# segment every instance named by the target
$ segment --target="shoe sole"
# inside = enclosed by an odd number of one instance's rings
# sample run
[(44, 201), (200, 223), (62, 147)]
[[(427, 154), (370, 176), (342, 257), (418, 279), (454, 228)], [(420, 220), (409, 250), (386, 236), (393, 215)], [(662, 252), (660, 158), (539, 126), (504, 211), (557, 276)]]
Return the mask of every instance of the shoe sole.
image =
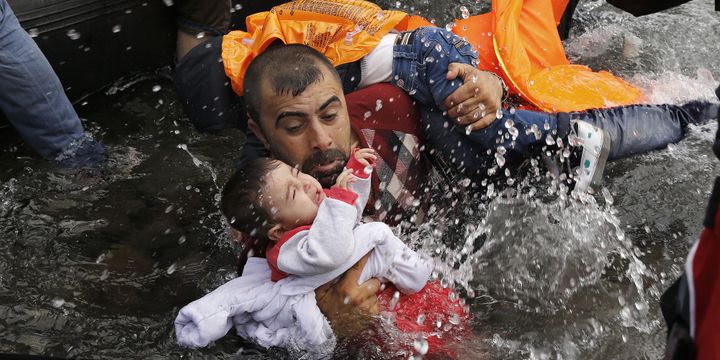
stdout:
[(597, 189), (602, 185), (603, 181), (603, 175), (610, 149), (610, 140), (607, 134), (603, 130), (603, 144), (599, 156), (597, 160), (597, 164), (596, 169), (590, 184), (590, 187)]

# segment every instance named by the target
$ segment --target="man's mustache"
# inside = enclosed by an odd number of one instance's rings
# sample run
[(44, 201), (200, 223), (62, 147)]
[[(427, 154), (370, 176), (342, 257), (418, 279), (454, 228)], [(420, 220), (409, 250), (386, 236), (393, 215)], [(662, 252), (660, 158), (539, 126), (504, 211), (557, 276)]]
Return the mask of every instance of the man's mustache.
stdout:
[(347, 159), (344, 153), (338, 149), (327, 149), (329, 150), (319, 151), (311, 154), (304, 162), (302, 168), (303, 172), (308, 173), (312, 173), (314, 168), (323, 164), (325, 164), (336, 160), (340, 160), (344, 163)]
[[(304, 161), (302, 168), (303, 172), (312, 176), (319, 180), (324, 187), (329, 187), (334, 183), (336, 175), (338, 175), (342, 170), (347, 160), (346, 155), (338, 149), (328, 149), (330, 150), (319, 151), (312, 154)], [(340, 159), (340, 163), (336, 168), (321, 172), (316, 170), (318, 166), (332, 162)]]

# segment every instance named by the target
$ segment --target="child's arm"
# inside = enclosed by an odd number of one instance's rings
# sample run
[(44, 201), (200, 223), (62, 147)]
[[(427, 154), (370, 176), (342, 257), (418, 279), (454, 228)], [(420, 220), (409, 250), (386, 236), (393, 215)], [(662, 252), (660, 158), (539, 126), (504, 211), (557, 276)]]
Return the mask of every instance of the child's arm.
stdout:
[(288, 274), (301, 275), (305, 276), (319, 274), (333, 270), (345, 262), (352, 255), (355, 245), (353, 230), (358, 211), (354, 205), (358, 196), (349, 190), (336, 187), (326, 191), (327, 198), (321, 203), (316, 217), (311, 226), (297, 228), (286, 233), (278, 241), (267, 253), (268, 261), (273, 270), (273, 281), (277, 281)]
[(391, 229), (384, 223), (374, 222), (363, 225), (363, 231), (367, 231), (366, 235), (378, 241), (365, 266), (357, 283), (362, 283), (371, 278), (382, 278), (392, 283), (403, 293), (414, 293), (419, 291), (424, 287), (430, 276), (432, 269), (432, 262), (411, 249), (392, 233)]
[(355, 205), (358, 211), (357, 223), (361, 218), (368, 201), (371, 189), (371, 174), (374, 168), (377, 157), (374, 150), (369, 148), (358, 149), (354, 149), (346, 166), (346, 169), (350, 169), (352, 173), (357, 179), (353, 179), (349, 184), (349, 189), (358, 195)]

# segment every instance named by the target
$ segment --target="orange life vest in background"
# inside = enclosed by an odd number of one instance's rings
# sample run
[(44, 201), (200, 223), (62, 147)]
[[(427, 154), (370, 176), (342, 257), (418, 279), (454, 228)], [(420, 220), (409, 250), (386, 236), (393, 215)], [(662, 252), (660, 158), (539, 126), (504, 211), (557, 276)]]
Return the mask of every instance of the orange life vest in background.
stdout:
[[(571, 111), (639, 103), (642, 99), (641, 91), (607, 72), (594, 72), (586, 66), (568, 64), (556, 27), (569, 0), (493, 0), (492, 12), (457, 21), (452, 31), (467, 39), (479, 52), (479, 68), (493, 72), (504, 78), (512, 93), (517, 94), (539, 109), (548, 112)], [(297, 0), (248, 17), (246, 21), (248, 32), (233, 31), (223, 37), (222, 54), (226, 74), (230, 77), (234, 91), (241, 96), (244, 74), (251, 61), (274, 41), (306, 44), (323, 53), (335, 66), (359, 60), (378, 45), (382, 37), (392, 30), (403, 31), (431, 25), (427, 20), (397, 11), (383, 10), (375, 4), (359, 0)]]
[(492, 71), (504, 78), (512, 93), (518, 94), (539, 109), (548, 112), (564, 112), (631, 104), (641, 102), (643, 98), (642, 91), (606, 71), (594, 72), (586, 66), (570, 64), (566, 57), (557, 29), (557, 25), (568, 2), (567, 0), (492, 0), (492, 12), (458, 20), (453, 30), (458, 35), (464, 37), (472, 44), (478, 47), (480, 69)]
[(378, 45), (383, 36), (395, 28), (401, 31), (408, 27), (408, 15), (400, 11), (383, 10), (378, 6), (367, 1), (340, 0), (336, 1), (320, 0), (298, 0), (271, 8), (269, 12), (257, 13), (246, 18), (247, 32), (233, 31), (224, 36), (222, 44), (222, 56), (226, 73), (230, 77), (234, 91), (242, 96), (242, 83), (245, 72), (251, 61), (274, 41), (279, 40), (287, 44), (304, 44), (312, 47), (325, 55), (335, 66), (356, 61), (368, 54)]

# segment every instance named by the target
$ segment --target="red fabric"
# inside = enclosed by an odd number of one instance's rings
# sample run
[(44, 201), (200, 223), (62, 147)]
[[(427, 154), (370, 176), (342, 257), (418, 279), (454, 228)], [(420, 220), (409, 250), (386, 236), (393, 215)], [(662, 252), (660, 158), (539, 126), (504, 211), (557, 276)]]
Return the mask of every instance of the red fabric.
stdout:
[(422, 132), (419, 109), (415, 105), (415, 101), (401, 89), (388, 83), (380, 83), (353, 92), (346, 95), (347, 108), (353, 130), (357, 133), (359, 129), (368, 128), (379, 130), (393, 130), (411, 134), (421, 137)]
[(276, 282), (288, 276), (288, 274), (280, 270), (277, 265), (277, 262), (281, 248), (288, 240), (301, 231), (307, 230), (311, 229), (309, 225), (301, 226), (284, 233), (282, 237), (273, 245), (266, 251), (266, 256), (268, 264), (271, 269), (271, 281)]
[[(353, 175), (363, 179), (366, 179), (371, 175), (365, 171), (365, 167), (355, 156), (355, 154), (359, 148), (353, 148), (350, 158), (346, 164), (346, 168), (352, 170)], [(374, 162), (370, 161), (370, 159), (367, 159), (370, 164), (370, 166), (374, 167)]]
[(692, 277), (695, 293), (694, 299), (695, 309), (695, 316), (692, 320), (695, 324), (695, 340), (697, 360), (710, 359), (720, 359), (720, 266), (718, 262), (720, 255), (720, 221), (720, 211), (718, 211), (715, 220), (716, 225), (714, 229), (705, 228), (702, 233), (692, 261)]
[(366, 214), (373, 215), (375, 220), (385, 222), (392, 226), (399, 221), (394, 215), (403, 214), (417, 214), (419, 209), (412, 205), (414, 199), (423, 198), (423, 186), (431, 173), (430, 165), (420, 154), (421, 147), (424, 142), (420, 120), (420, 114), (413, 100), (402, 89), (386, 83), (369, 86), (346, 95), (346, 101), (353, 131), (363, 148), (372, 148), (377, 154), (376, 166), (371, 179), (372, 193), (365, 210)]
[[(439, 281), (427, 282), (425, 287), (417, 293), (406, 295), (401, 293), (394, 310), (396, 327), (402, 332), (421, 334), (427, 339), (429, 347), (428, 355), (442, 355), (454, 357), (454, 353), (449, 347), (448, 341), (468, 330), (470, 317), (460, 302), (459, 297), (454, 300), (449, 299), (454, 290), (442, 287)], [(378, 295), (378, 302), (385, 311), (389, 310), (393, 295), (397, 291), (393, 286), (389, 286)], [(418, 325), (418, 318), (424, 314), (424, 321)], [(441, 326), (438, 330), (437, 323), (440, 319)], [(450, 329), (444, 329), (450, 323)]]
[(347, 189), (340, 188), (334, 185), (331, 189), (325, 189), (323, 190), (327, 197), (337, 200), (342, 201), (350, 205), (354, 205), (354, 204), (358, 197), (358, 195), (352, 191)]

